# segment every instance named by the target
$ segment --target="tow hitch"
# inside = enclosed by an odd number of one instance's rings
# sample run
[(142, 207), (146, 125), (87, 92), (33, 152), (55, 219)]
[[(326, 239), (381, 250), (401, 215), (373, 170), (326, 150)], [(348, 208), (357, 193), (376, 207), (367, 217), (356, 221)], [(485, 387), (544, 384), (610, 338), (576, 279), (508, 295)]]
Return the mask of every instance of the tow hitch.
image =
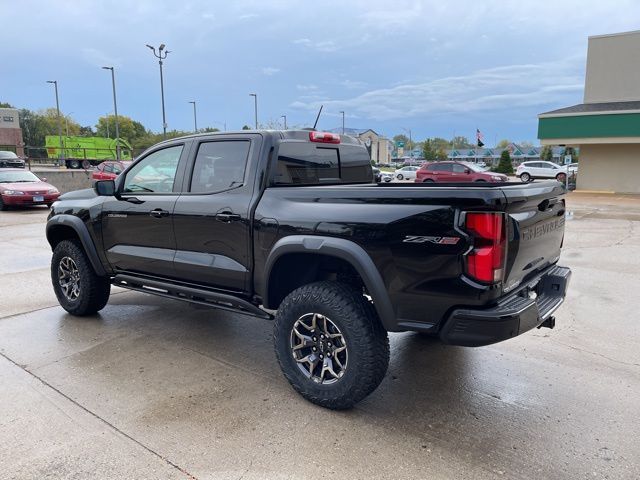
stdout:
[(553, 329), (555, 326), (555, 317), (553, 316), (548, 317), (546, 320), (537, 327), (539, 329), (544, 327), (545, 328)]

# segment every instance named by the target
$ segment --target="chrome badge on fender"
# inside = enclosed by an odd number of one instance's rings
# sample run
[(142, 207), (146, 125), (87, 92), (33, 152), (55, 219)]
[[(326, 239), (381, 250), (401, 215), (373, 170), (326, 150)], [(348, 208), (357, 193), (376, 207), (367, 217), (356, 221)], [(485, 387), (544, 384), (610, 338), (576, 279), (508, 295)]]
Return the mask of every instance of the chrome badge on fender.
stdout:
[(403, 241), (403, 243), (425, 243), (427, 242), (435, 244), (444, 245), (454, 245), (458, 243), (460, 239), (459, 237), (452, 237), (430, 236), (415, 236), (407, 235)]

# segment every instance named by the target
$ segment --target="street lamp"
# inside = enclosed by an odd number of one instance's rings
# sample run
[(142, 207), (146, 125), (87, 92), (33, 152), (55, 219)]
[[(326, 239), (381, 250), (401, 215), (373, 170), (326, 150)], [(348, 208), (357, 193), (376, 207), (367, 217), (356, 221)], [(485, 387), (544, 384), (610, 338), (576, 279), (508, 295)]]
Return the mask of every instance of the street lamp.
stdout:
[(155, 47), (147, 44), (146, 46), (151, 49), (155, 57), (159, 59), (160, 74), (161, 92), (162, 109), (163, 125), (163, 136), (166, 140), (166, 132), (167, 126), (165, 112), (164, 94), (163, 79), (163, 61), (171, 51), (165, 50), (165, 44), (160, 45), (157, 53)]
[(75, 112), (68, 112), (68, 113), (64, 115), (65, 121), (65, 126), (66, 134), (67, 138), (69, 136), (68, 123), (68, 119), (71, 114)]
[(340, 111), (340, 112), (342, 115), (342, 133), (344, 136), (345, 132), (345, 113), (344, 111)]
[[(113, 97), (115, 118), (116, 150), (116, 159), (119, 160), (121, 159), (120, 143), (119, 134), (119, 124), (117, 108), (116, 92), (115, 79), (114, 67), (105, 66), (101, 69), (109, 70), (111, 71), (112, 83)], [(108, 123), (108, 117), (107, 119), (107, 125)]]
[(285, 115), (283, 115), (280, 117), (284, 119), (284, 129), (287, 130), (287, 116)]
[(62, 165), (64, 158), (63, 144), (62, 137), (62, 128), (60, 112), (58, 91), (57, 84), (57, 80), (52, 81), (46, 81), (50, 84), (53, 84), (55, 89), (56, 105), (57, 112), (58, 130), (59, 140), (60, 144), (59, 157), (59, 165)]
[(194, 130), (196, 134), (198, 132), (197, 123), (196, 105), (196, 101), (189, 101), (188, 103), (192, 104), (193, 106), (194, 125)]
[(254, 106), (255, 126), (256, 131), (258, 128), (258, 119), (257, 100), (257, 94), (255, 93), (250, 93), (249, 95), (253, 97), (254, 97)]
[(401, 127), (402, 129), (403, 130), (409, 134), (409, 143), (410, 153), (410, 157), (413, 158), (413, 151), (412, 134), (411, 129), (407, 129), (403, 127)]

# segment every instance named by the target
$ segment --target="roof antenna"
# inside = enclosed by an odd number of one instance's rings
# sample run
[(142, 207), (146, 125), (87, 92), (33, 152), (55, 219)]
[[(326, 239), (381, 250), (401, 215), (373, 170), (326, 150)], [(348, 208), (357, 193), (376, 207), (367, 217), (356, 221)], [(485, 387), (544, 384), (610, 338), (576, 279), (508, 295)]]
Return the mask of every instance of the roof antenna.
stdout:
[(323, 107), (323, 105), (322, 104), (317, 115), (314, 125), (313, 124), (313, 129), (315, 130), (321, 114)]

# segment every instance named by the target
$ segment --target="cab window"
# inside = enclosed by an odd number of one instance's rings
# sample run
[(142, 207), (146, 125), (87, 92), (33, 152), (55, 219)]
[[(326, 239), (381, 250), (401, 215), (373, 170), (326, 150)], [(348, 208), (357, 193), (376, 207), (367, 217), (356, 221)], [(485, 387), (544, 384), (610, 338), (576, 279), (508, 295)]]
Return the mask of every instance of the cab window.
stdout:
[(180, 157), (183, 149), (183, 145), (177, 145), (153, 152), (144, 158), (134, 166), (127, 173), (123, 187), (123, 193), (168, 193), (172, 192)]
[(226, 140), (220, 141), (204, 142), (200, 144), (196, 157), (190, 185), (190, 192), (199, 193), (211, 193), (220, 192), (243, 184), (245, 169), (249, 152), (250, 142), (246, 140)]

